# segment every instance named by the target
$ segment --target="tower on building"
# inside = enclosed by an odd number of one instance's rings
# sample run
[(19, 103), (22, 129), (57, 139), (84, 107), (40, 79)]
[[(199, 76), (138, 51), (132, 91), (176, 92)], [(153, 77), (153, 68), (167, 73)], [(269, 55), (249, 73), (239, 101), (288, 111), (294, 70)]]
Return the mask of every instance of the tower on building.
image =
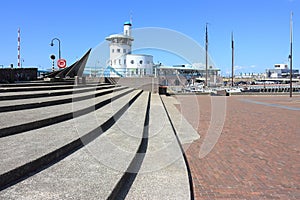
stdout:
[(131, 21), (124, 22), (123, 30), (123, 34), (114, 34), (107, 37), (106, 40), (110, 42), (109, 47), (110, 54), (110, 58), (108, 62), (108, 66), (104, 74), (106, 76), (130, 77), (135, 76), (135, 77), (139, 76), (139, 77), (143, 76), (152, 75), (153, 73), (153, 55), (136, 54), (132, 54), (132, 43), (134, 39), (131, 34), (132, 25)]
[(106, 38), (107, 41), (110, 41), (110, 53), (109, 66), (110, 66), (120, 72), (121, 72), (123, 71), (121, 70), (126, 68), (126, 55), (131, 53), (132, 41), (134, 40), (132, 36), (131, 35), (131, 26), (132, 26), (130, 22), (125, 22), (124, 25), (124, 29), (123, 34), (113, 34)]

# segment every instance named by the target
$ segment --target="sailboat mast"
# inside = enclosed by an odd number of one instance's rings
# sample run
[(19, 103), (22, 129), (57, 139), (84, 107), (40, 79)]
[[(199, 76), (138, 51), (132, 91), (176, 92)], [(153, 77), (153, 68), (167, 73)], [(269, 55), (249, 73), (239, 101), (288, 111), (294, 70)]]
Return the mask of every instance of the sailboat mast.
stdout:
[(293, 90), (292, 85), (293, 70), (292, 67), (292, 51), (293, 35), (293, 23), (292, 19), (293, 15), (293, 12), (291, 12), (290, 21), (290, 53), (289, 57), (290, 63), (290, 97), (292, 97)]
[(231, 41), (232, 55), (232, 70), (231, 85), (233, 88), (234, 84), (234, 44), (233, 35), (233, 31), (231, 34)]
[(206, 40), (205, 44), (206, 54), (206, 64), (205, 62), (206, 70), (205, 83), (205, 87), (209, 86), (208, 85), (207, 82), (208, 84), (208, 35), (207, 26), (207, 22), (206, 24)]

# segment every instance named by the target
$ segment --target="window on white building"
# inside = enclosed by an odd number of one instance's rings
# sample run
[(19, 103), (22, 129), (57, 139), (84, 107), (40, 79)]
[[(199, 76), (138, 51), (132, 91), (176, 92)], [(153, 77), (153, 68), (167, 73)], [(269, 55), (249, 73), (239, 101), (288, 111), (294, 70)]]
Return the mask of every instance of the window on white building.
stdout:
[(112, 49), (112, 53), (114, 53), (114, 49)]
[(134, 64), (134, 60), (131, 60), (130, 63), (133, 64)]
[(123, 49), (123, 53), (126, 53), (126, 49)]
[(117, 49), (117, 52), (120, 53), (120, 49)]

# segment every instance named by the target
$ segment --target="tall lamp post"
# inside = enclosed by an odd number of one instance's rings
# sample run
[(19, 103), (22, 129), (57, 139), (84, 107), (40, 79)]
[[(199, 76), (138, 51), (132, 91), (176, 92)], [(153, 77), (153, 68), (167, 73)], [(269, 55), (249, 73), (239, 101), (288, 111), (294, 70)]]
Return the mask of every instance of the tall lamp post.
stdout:
[(61, 51), (60, 40), (57, 38), (53, 38), (51, 41), (50, 45), (53, 46), (54, 46), (54, 45), (53, 41), (55, 40), (59, 41), (58, 42), (59, 48), (58, 46), (59, 50), (59, 59), (61, 59)]

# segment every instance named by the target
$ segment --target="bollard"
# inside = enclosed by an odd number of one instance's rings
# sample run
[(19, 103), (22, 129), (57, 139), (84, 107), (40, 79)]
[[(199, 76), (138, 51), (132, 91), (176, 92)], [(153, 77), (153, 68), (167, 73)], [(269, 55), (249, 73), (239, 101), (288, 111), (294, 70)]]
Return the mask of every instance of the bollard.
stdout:
[(79, 77), (78, 76), (74, 76), (75, 80), (74, 81), (74, 85), (79, 85)]
[(82, 84), (85, 85), (86, 83), (86, 77), (81, 77), (82, 79)]

